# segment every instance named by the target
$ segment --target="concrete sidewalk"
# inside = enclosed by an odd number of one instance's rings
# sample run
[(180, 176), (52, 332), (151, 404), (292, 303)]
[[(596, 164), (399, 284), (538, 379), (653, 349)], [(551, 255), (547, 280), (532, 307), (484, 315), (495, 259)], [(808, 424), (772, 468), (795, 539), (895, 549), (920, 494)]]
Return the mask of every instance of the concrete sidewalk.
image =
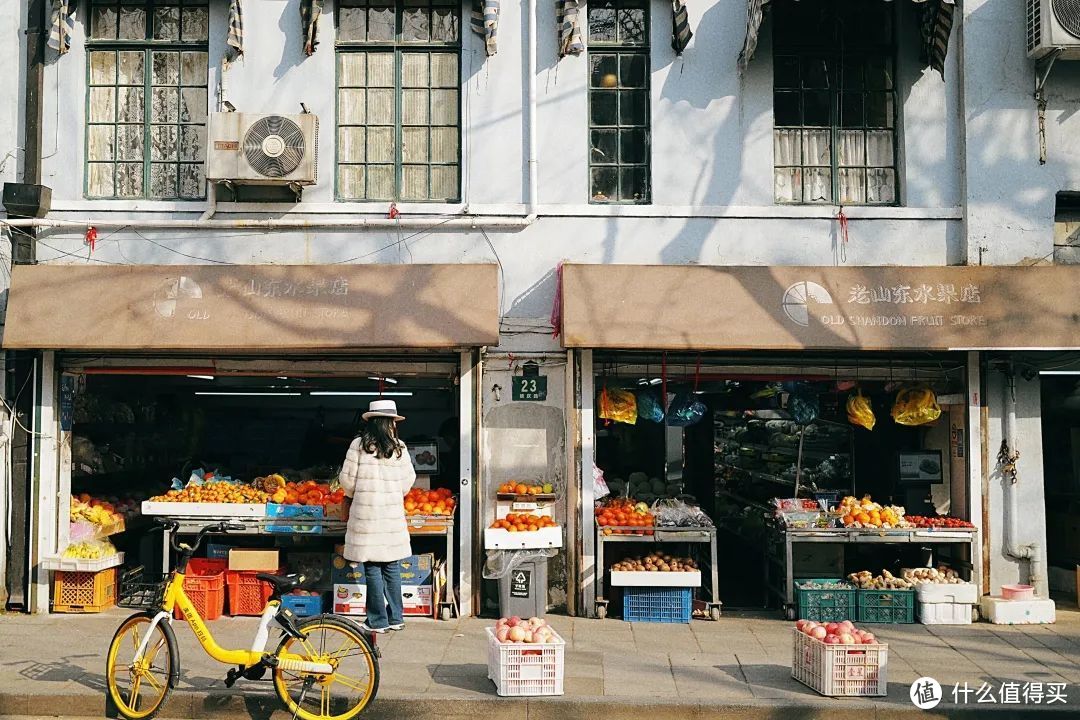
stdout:
[[(487, 674), (484, 620), (469, 619), (445, 623), (426, 620), (409, 621), (406, 632), (382, 636), (381, 684), (378, 697), (365, 718), (513, 719), (596, 718), (601, 714), (617, 719), (726, 718), (898, 717), (909, 714), (956, 717), (995, 710), (1008, 719), (1056, 711), (1080, 718), (1080, 612), (1061, 606), (1055, 626), (948, 626), (898, 625), (868, 626), (889, 645), (888, 697), (876, 699), (825, 699), (791, 678), (791, 625), (770, 613), (728, 613), (718, 622), (696, 621), (690, 625), (629, 624), (619, 621), (551, 617), (550, 621), (567, 641), (565, 695), (559, 698), (499, 699)], [(0, 616), (0, 637), (6, 650), (0, 664), (0, 716), (101, 716), (104, 711), (104, 656), (110, 638), (127, 611), (116, 610), (96, 616)], [(222, 682), (226, 669), (206, 657), (186, 626), (177, 626), (182, 668), (181, 683), (160, 716), (172, 718), (285, 718), (268, 683), (241, 682), (229, 691)], [(973, 694), (966, 705), (952, 703), (953, 683), (979, 688), (985, 682), (997, 692), (1003, 682), (1065, 683), (1067, 704), (978, 705)], [(924, 675), (937, 679), (945, 690), (945, 699), (935, 711), (923, 713), (908, 699), (911, 682)], [(222, 645), (247, 646), (256, 626), (253, 618), (222, 618), (211, 625)]]

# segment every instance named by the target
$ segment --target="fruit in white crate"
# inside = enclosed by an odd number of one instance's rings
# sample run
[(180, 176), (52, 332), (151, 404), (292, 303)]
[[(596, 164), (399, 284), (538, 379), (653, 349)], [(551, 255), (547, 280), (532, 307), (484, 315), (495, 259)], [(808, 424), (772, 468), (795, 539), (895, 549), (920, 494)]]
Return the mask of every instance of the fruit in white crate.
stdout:
[(496, 623), (494, 630), (496, 638), (499, 642), (534, 644), (541, 644), (550, 643), (556, 641), (556, 636), (553, 630), (544, 619), (536, 617), (525, 619), (515, 616), (510, 618), (500, 618)]
[(879, 643), (872, 633), (860, 630), (849, 621), (844, 621), (840, 623), (829, 623), (823, 624), (806, 620), (801, 620), (796, 623), (796, 629), (802, 633), (830, 645), (875, 645)]

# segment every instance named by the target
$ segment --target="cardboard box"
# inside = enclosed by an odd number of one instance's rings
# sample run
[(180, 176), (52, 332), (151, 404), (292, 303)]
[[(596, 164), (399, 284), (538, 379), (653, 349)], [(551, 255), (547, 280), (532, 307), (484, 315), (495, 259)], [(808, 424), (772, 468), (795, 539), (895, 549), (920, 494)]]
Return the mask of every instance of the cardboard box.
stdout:
[[(366, 615), (366, 584), (334, 584), (332, 609), (335, 614), (348, 615)], [(411, 585), (402, 585), (403, 614), (407, 616), (425, 616), (430, 617), (434, 615), (434, 587), (430, 585), (415, 586)]]
[(402, 584), (403, 612), (404, 616), (426, 616), (430, 617), (434, 615), (434, 588), (431, 584), (418, 586)]
[(264, 571), (275, 572), (281, 568), (279, 550), (255, 549), (247, 549), (231, 548), (228, 554), (228, 569), (233, 570)]
[[(434, 564), (434, 555), (430, 554), (414, 555), (401, 560), (401, 581), (403, 585), (432, 585), (432, 572)], [(365, 582), (364, 564), (349, 561), (339, 554), (335, 554), (332, 559), (331, 574), (331, 579), (334, 584), (359, 584)]]
[(364, 615), (366, 607), (366, 584), (334, 584), (332, 599), (332, 613), (342, 615)]

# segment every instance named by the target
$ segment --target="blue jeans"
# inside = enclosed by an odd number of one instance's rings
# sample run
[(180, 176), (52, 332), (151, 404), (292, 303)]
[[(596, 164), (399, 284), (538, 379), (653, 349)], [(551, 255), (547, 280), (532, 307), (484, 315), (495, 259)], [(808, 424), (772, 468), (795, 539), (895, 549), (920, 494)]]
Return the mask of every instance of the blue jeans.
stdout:
[(399, 561), (381, 563), (365, 561), (364, 569), (367, 592), (366, 601), (366, 621), (368, 626), (375, 629), (385, 628), (389, 625), (403, 624), (403, 604), (401, 590), (401, 567)]

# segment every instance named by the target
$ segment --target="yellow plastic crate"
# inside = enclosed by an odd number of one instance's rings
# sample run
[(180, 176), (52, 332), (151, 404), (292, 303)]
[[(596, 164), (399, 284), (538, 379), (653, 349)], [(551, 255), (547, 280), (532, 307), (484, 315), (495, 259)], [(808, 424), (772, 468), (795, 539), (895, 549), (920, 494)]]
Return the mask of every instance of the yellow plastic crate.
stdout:
[(96, 572), (58, 571), (54, 573), (52, 604), (53, 613), (98, 613), (115, 605), (117, 594), (116, 567)]

